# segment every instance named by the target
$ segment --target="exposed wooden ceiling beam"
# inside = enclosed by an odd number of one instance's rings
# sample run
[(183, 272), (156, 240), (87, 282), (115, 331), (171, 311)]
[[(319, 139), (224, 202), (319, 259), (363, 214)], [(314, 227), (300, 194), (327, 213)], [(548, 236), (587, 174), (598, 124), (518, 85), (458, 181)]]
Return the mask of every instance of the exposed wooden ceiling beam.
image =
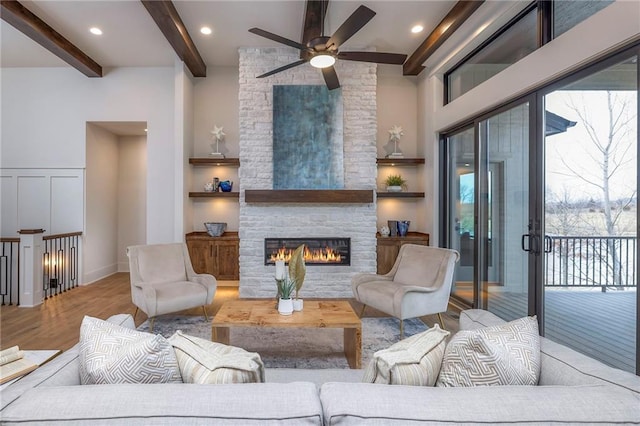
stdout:
[(140, 0), (143, 4), (180, 59), (187, 65), (194, 77), (206, 77), (206, 66), (177, 11), (171, 0)]
[(466, 1), (462, 0), (457, 2), (445, 17), (406, 61), (403, 66), (403, 75), (419, 75), (424, 68), (423, 63), (453, 34), (482, 4), (485, 0), (470, 0)]
[[(312, 39), (319, 37), (323, 34), (323, 26), (328, 6), (329, 0), (307, 0), (306, 5), (303, 28), (302, 31), (301, 44), (305, 45)], [(305, 51), (300, 51), (300, 59), (309, 59), (309, 53)]]
[(84, 74), (89, 77), (102, 77), (102, 67), (77, 47), (17, 1), (13, 0), (2, 0), (0, 3), (0, 14), (2, 19), (57, 56)]

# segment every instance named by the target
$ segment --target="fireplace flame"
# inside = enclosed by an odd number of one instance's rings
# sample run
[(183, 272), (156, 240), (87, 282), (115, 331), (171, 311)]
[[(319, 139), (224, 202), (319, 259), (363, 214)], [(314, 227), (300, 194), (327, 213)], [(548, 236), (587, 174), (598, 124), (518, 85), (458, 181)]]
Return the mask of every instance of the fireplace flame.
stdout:
[[(324, 263), (339, 263), (343, 260), (341, 254), (328, 247), (314, 249), (310, 249), (305, 246), (304, 253), (304, 258), (305, 262)], [(289, 249), (282, 247), (270, 255), (270, 261), (274, 262), (278, 260), (283, 260), (288, 263), (295, 249)]]

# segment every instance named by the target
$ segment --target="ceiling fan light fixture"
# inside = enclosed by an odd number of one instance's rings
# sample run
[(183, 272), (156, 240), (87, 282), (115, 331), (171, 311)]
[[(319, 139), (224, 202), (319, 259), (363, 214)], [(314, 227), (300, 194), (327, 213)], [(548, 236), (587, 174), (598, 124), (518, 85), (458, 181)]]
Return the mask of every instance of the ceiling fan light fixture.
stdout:
[(310, 63), (313, 67), (318, 68), (326, 68), (332, 66), (336, 61), (335, 57), (329, 54), (325, 53), (320, 53), (311, 58)]

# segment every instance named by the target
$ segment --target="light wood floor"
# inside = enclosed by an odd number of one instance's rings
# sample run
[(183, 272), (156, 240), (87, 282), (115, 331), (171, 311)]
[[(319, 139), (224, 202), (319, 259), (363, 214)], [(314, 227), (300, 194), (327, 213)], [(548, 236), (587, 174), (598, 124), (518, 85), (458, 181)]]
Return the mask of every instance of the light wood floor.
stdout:
[[(90, 285), (78, 287), (59, 295), (45, 300), (43, 304), (33, 308), (25, 308), (8, 305), (0, 306), (0, 348), (2, 349), (17, 345), (22, 349), (56, 349), (67, 350), (77, 343), (79, 336), (79, 329), (84, 315), (105, 319), (114, 314), (123, 313), (135, 314), (135, 307), (131, 301), (129, 278), (129, 273), (118, 273)], [(218, 285), (213, 303), (207, 307), (208, 315), (213, 316), (225, 301), (239, 298), (238, 287), (226, 287)], [(451, 312), (450, 315), (443, 315), (446, 328), (451, 331), (457, 330), (457, 315)], [(203, 315), (200, 307), (181, 312), (186, 315)], [(368, 307), (364, 316), (384, 316), (380, 312)], [(437, 321), (437, 317), (433, 315), (421, 318), (426, 324), (431, 325)], [(147, 319), (145, 314), (139, 311), (135, 321), (138, 326)], [(362, 306), (359, 302), (351, 301), (355, 311), (359, 314)]]

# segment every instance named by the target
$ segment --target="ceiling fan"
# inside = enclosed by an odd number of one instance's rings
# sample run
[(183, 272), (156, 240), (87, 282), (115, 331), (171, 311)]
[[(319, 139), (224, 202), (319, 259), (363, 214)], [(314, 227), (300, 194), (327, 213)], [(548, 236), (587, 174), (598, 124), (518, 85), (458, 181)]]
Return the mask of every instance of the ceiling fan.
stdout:
[(350, 38), (369, 22), (377, 13), (361, 4), (345, 21), (330, 37), (324, 35), (324, 22), (322, 22), (322, 35), (311, 39), (306, 45), (258, 28), (250, 28), (249, 32), (300, 50), (302, 59), (260, 75), (256, 78), (263, 78), (308, 62), (313, 66), (321, 69), (326, 84), (329, 90), (341, 87), (334, 66), (336, 59), (354, 61), (401, 65), (405, 62), (407, 55), (391, 53), (358, 51), (354, 52), (339, 52), (339, 48)]

